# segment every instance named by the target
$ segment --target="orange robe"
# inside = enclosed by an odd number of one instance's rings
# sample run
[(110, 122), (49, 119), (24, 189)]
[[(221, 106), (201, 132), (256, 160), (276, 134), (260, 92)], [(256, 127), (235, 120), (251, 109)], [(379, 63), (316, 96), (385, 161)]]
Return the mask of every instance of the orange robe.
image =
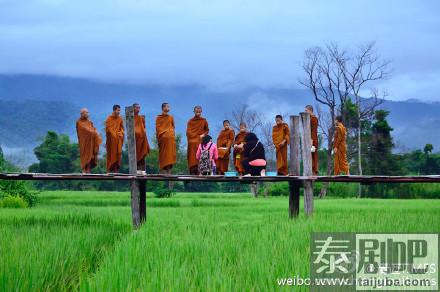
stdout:
[(146, 156), (150, 151), (150, 147), (148, 141), (146, 131), (145, 117), (141, 115), (135, 115), (134, 118), (135, 135), (136, 145), (136, 154), (137, 162), (144, 160)]
[(196, 155), (198, 147), (201, 142), (200, 135), (204, 134), (205, 135), (209, 133), (209, 129), (207, 120), (202, 117), (194, 117), (188, 120), (186, 133), (187, 137), (187, 153), (188, 167), (190, 172), (198, 172), (194, 169), (198, 167), (198, 160), (196, 159)]
[(310, 118), (311, 130), (312, 145), (316, 148), (315, 152), (312, 152), (312, 170), (314, 175), (318, 175), (319, 168), (318, 159), (318, 146), (319, 148), (318, 139), (318, 118), (314, 115), (312, 114)]
[(176, 153), (175, 127), (173, 116), (166, 114), (162, 114), (157, 116), (156, 121), (156, 136), (158, 144), (159, 150), (159, 168), (164, 169), (168, 167), (172, 167), (176, 162), (177, 158)]
[(124, 131), (123, 120), (121, 117), (117, 117), (110, 115), (107, 119), (105, 123), (106, 127), (106, 139), (107, 161), (107, 171), (110, 172), (115, 164), (120, 169), (122, 158), (122, 149), (124, 138)]
[[(223, 129), (220, 133), (217, 139), (218, 155), (219, 156), (218, 160), (216, 164), (217, 168), (217, 174), (222, 175), (226, 172), (228, 171), (230, 153), (230, 149), (234, 141), (235, 132), (232, 129), (226, 130)], [(222, 147), (227, 148), (226, 150), (222, 149), (219, 149)]]
[(334, 175), (338, 175), (342, 173), (348, 174), (349, 172), (349, 167), (346, 156), (346, 128), (340, 123), (336, 127), (334, 137), (333, 148), (337, 148), (337, 152), (334, 155)]
[[(241, 154), (242, 150), (240, 149), (234, 149), (233, 154), (234, 161), (234, 165), (236, 170), (239, 174), (243, 174), (244, 173), (244, 169), (241, 162), (242, 159)], [(244, 144), (244, 139), (248, 132), (239, 132), (236, 136), (234, 141), (234, 145), (237, 145), (242, 143), (243, 142)]]
[(97, 164), (99, 150), (99, 146), (102, 142), (102, 140), (96, 129), (91, 121), (87, 119), (81, 119), (81, 118), (77, 120), (76, 125), (80, 155), (80, 160), (81, 168), (85, 169), (88, 164), (91, 168), (95, 167)]
[[(288, 163), (287, 154), (288, 146), (290, 142), (290, 131), (288, 126), (285, 122), (281, 125), (274, 125), (272, 133), (272, 139), (275, 146), (276, 151), (277, 165), (277, 173), (280, 175), (288, 175)], [(282, 146), (278, 146), (284, 139), (287, 142)]]

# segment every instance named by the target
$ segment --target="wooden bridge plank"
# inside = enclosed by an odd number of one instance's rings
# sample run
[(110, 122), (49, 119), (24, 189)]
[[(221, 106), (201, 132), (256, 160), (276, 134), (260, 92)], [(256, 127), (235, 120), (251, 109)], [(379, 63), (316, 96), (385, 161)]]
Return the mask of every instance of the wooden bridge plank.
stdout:
[(151, 181), (155, 180), (164, 181), (194, 181), (217, 182), (241, 182), (264, 181), (271, 182), (294, 181), (306, 181), (308, 180), (318, 182), (367, 183), (440, 183), (440, 175), (412, 176), (360, 176), (352, 175), (348, 176), (344, 175), (338, 176), (296, 176), (292, 175), (284, 176), (268, 176), (262, 177), (258, 176), (248, 177), (229, 177), (217, 175), (213, 176), (183, 175), (145, 174), (147, 175), (133, 174), (91, 174), (71, 173), (67, 174), (17, 173), (0, 173), (0, 180), (131, 180), (135, 179)]

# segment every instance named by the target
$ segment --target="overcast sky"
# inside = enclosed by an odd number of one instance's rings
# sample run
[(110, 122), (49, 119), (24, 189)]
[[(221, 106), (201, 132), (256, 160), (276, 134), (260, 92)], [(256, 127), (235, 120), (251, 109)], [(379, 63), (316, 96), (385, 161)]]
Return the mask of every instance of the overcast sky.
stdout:
[(403, 1), (366, 0), (330, 1), (256, 1), (207, 1), (73, 0), (69, 1), (51, 0), (0, 0), (0, 73), (42, 73), (127, 82), (176, 84), (195, 83), (221, 88), (229, 86), (256, 85), (266, 87), (301, 87), (297, 81), (302, 72), (300, 66), (306, 48), (332, 41), (348, 48), (371, 41), (376, 41), (378, 50), (383, 58), (392, 61), (393, 77), (383, 85), (387, 88), (391, 99), (400, 100), (412, 98), (440, 101), (440, 0)]

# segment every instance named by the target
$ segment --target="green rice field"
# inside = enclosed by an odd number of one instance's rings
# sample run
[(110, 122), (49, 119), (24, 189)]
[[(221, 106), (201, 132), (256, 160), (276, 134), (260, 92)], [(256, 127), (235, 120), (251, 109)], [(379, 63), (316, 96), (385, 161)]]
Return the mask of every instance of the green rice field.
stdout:
[[(85, 192), (57, 191), (40, 193), (40, 203), (35, 208), (21, 209), (0, 209), (0, 291), (63, 291), (67, 290), (104, 291), (265, 291), (278, 290), (277, 279), (299, 275), (306, 278), (309, 274), (309, 248), (311, 231), (357, 232), (440, 232), (440, 200), (331, 199), (315, 200), (315, 213), (310, 219), (301, 214), (297, 220), (288, 220), (288, 197), (253, 198), (250, 194), (212, 194), (180, 193), (171, 198), (159, 199), (150, 194), (147, 199), (147, 222), (137, 231), (132, 231), (128, 192)], [(308, 291), (308, 287), (295, 287), (295, 291)]]

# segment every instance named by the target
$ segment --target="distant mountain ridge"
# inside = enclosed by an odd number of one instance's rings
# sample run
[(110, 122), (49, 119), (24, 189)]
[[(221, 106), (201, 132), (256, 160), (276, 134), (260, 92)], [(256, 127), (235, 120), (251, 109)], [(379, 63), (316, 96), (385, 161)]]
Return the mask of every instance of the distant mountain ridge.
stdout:
[[(253, 87), (212, 89), (199, 85), (176, 86), (172, 85), (144, 85), (109, 83), (84, 79), (42, 75), (0, 75), (0, 103), (3, 112), (0, 116), (0, 144), (8, 147), (33, 148), (37, 143), (37, 138), (49, 130), (65, 133), (76, 139), (74, 122), (78, 116), (80, 107), (88, 107), (93, 121), (99, 129), (103, 129), (106, 116), (111, 113), (112, 104), (126, 105), (139, 102), (147, 119), (147, 128), (150, 140), (154, 133), (154, 123), (156, 115), (160, 113), (160, 104), (165, 101), (170, 102), (172, 113), (175, 117), (178, 132), (184, 134), (187, 120), (192, 116), (193, 105), (202, 105), (214, 136), (218, 133), (222, 121), (237, 104), (246, 103), (252, 108), (265, 113), (267, 119), (272, 120), (276, 113), (291, 114), (301, 112), (306, 104), (316, 104), (310, 92), (304, 89), (260, 88)], [(435, 152), (440, 149), (440, 102), (428, 103), (415, 100), (407, 101), (386, 101), (382, 107), (391, 111), (389, 122), (394, 129), (393, 136), (401, 150), (420, 149), (427, 143), (433, 143)]]

